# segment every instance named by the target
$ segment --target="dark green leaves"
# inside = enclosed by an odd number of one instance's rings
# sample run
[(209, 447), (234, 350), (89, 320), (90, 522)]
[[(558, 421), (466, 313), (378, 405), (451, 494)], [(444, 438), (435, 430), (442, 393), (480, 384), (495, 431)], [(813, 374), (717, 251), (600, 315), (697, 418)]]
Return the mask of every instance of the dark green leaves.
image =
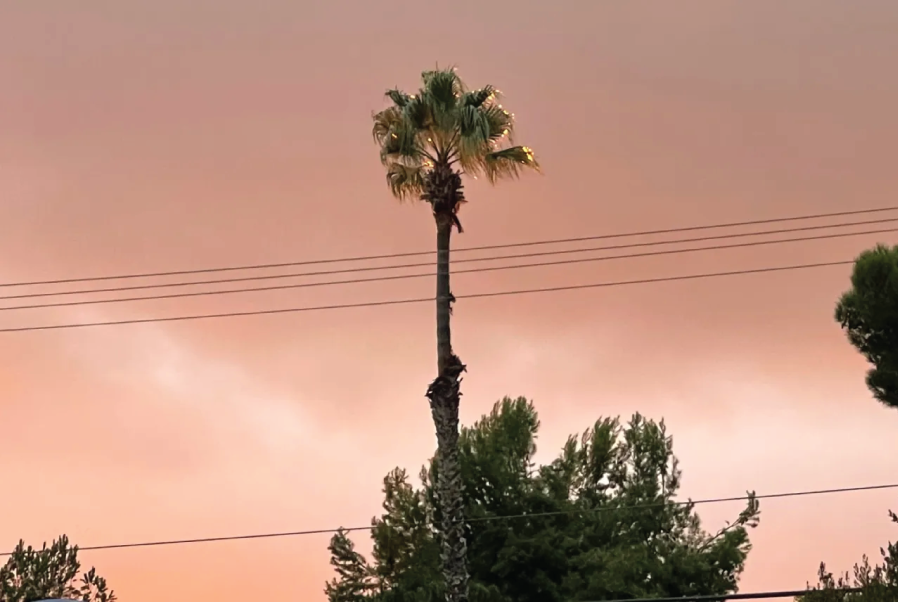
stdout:
[[(734, 591), (750, 547), (747, 530), (758, 523), (759, 508), (754, 496), (735, 520), (715, 533), (705, 533), (692, 506), (676, 503), (681, 474), (665, 426), (636, 414), (625, 426), (611, 417), (599, 419), (581, 435), (571, 437), (553, 463), (539, 467), (534, 464), (539, 419), (532, 404), (524, 398), (505, 398), (472, 427), (462, 429), (459, 447), (464, 488), (471, 600), (485, 602), (563, 602), (620, 598), (719, 594)], [(364, 579), (353, 577), (355, 583), (366, 582), (365, 602), (436, 602), (442, 599), (439, 547), (432, 525), (440, 518), (432, 484), (439, 467), (433, 462), (422, 471), (422, 485), (412, 487), (404, 470), (392, 471), (384, 480), (384, 513), (373, 521), (374, 556)], [(339, 582), (328, 588), (331, 602), (356, 601), (337, 597)], [(332, 541), (332, 555), (338, 558), (339, 535)]]
[(863, 354), (874, 367), (867, 374), (867, 384), (876, 399), (888, 406), (898, 408), (898, 247), (890, 248), (883, 245), (879, 245), (861, 254), (856, 261), (852, 275), (852, 288), (841, 297), (835, 312), (835, 318), (846, 332), (851, 344)]
[(478, 108), (484, 105), (489, 100), (490, 100), (496, 96), (496, 91), (494, 87), (488, 85), (483, 88), (465, 93), (462, 98), (461, 104), (464, 106)]
[(97, 575), (93, 567), (81, 576), (80, 583), (75, 582), (81, 566), (77, 556), (79, 548), (70, 546), (67, 536), (63, 535), (52, 543), (49, 547), (45, 544), (38, 550), (20, 541), (4, 566), (0, 570), (0, 602), (30, 602), (53, 598), (69, 598), (81, 600), (85, 602), (115, 602), (116, 596), (108, 587), (105, 579)]
[(387, 91), (385, 95), (400, 109), (405, 107), (410, 101), (410, 96), (404, 92), (397, 89), (392, 89)]
[(328, 548), (331, 553), (331, 559), (330, 564), (334, 567), (337, 577), (326, 584), (325, 591), (330, 602), (359, 602), (366, 599), (374, 589), (370, 568), (364, 558), (356, 551), (352, 542), (345, 531), (341, 529), (334, 535)]
[(464, 90), (464, 84), (453, 67), (445, 70), (426, 71), (421, 74), (424, 85), (421, 95), (439, 111), (448, 113), (452, 111), (458, 103), (460, 97)]

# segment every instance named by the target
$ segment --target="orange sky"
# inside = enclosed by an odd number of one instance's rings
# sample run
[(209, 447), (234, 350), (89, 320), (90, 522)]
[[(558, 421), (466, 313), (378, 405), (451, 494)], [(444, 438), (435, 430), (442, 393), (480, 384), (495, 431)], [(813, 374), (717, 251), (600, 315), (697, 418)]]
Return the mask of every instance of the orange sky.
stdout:
[[(492, 2), (269, 2), (99, 0), (88, 3), (5, 2), (0, 12), (0, 282), (430, 249), (434, 230), (424, 207), (396, 205), (388, 194), (370, 135), (370, 118), (387, 86), (413, 87), (422, 68), (455, 63), (470, 84), (496, 83), (518, 117), (520, 140), (537, 150), (546, 172), (496, 189), (469, 184), (462, 246), (896, 205), (898, 5), (890, 0), (777, 0)], [(0, 497), (0, 544), (9, 549), (20, 536), (37, 544), (64, 532), (81, 545), (365, 524), (379, 509), (381, 477), (396, 464), (416, 471), (433, 448), (432, 426), (423, 393), (434, 371), (433, 315), (429, 304), (215, 321), (0, 335), (0, 460), (7, 494)], [(557, 294), (458, 301), (454, 344), (471, 371), (464, 381), (463, 420), (469, 424), (504, 394), (532, 396), (542, 416), (541, 456), (550, 458), (566, 436), (602, 415), (640, 412), (667, 420), (685, 472), (684, 494), (696, 497), (894, 482), (898, 463), (898, 415), (873, 402), (863, 383), (865, 366), (832, 320), (833, 304), (847, 284), (848, 267)], [(161, 588), (167, 600), (319, 599), (329, 571), (325, 535), (301, 538), (84, 553), (128, 602), (150, 602)], [(843, 568), (895, 537), (885, 510), (897, 506), (894, 491), (764, 502), (742, 590), (801, 587), (823, 559)], [(456, 277), (455, 294), (851, 258), (880, 238), (869, 237)], [(0, 327), (361, 301), (433, 294), (430, 279), (343, 287), (3, 314)], [(740, 509), (734, 505), (702, 509), (709, 529)]]

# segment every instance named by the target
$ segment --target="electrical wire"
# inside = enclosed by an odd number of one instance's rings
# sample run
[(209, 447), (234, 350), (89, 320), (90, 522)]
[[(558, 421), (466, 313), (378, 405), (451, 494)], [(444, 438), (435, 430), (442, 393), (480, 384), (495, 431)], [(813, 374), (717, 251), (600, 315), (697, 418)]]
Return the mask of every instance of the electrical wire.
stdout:
[[(79, 547), (79, 551), (92, 551), (167, 546), (200, 543), (209, 543), (331, 534), (341, 531), (345, 532), (368, 531), (372, 529), (371, 525), (361, 526), (314, 529), (308, 530), (290, 531), (185, 539), (178, 539), (112, 544)], [(682, 501), (650, 503), (613, 507), (602, 507), (585, 510), (579, 509), (573, 510), (483, 517), (466, 519), (468, 523), (504, 520), (527, 519), (578, 514), (662, 508), (670, 504), (678, 506), (691, 506), (746, 501), (751, 497), (741, 496), (721, 497)], [(753, 496), (756, 500), (792, 498), (893, 489), (898, 488), (898, 483), (890, 484), (783, 492)], [(3, 552), (0, 557), (11, 556), (11, 552)]]
[[(371, 266), (333, 270), (268, 275), (141, 285), (48, 292), (0, 296), (0, 301), (141, 290), (271, 280), (412, 268), (433, 267), (433, 262), (419, 263), (385, 266)], [(833, 228), (898, 222), (898, 218), (886, 219), (764, 231), (627, 244), (485, 257), (454, 259), (453, 265), (475, 262), (506, 260), (625, 249), (716, 240), (726, 240), (746, 237), (799, 232)], [(761, 245), (845, 237), (897, 231), (894, 229), (880, 229), (867, 231), (829, 234), (820, 236), (752, 242), (732, 245), (673, 250), (651, 253), (620, 255), (609, 257), (573, 260), (566, 262), (542, 263), (503, 267), (452, 271), (456, 274), (522, 267), (534, 267), (610, 259), (622, 259), (696, 251), (757, 246)], [(429, 276), (433, 272), (425, 274), (380, 277), (368, 279), (358, 279), (280, 287), (239, 289), (232, 291), (217, 291), (192, 294), (139, 297), (124, 300), (159, 299), (262, 290), (278, 290), (282, 288), (303, 288), (307, 286), (319, 286), (371, 282)], [(68, 305), (67, 304), (8, 307), (0, 309), (27, 309)], [(97, 303), (116, 302), (121, 300), (115, 299), (92, 302)]]
[[(434, 297), (386, 300), (374, 302), (365, 302), (247, 311), (131, 319), (102, 322), (93, 322), (0, 328), (0, 333), (6, 333), (124, 325), (226, 318), (261, 315), (269, 315), (383, 306), (412, 304), (436, 301)], [(779, 272), (854, 264), (852, 260), (783, 266), (698, 274), (619, 281), (516, 290), (475, 293), (456, 296), (456, 299), (484, 298), (550, 292), (554, 292), (644, 284), (704, 279), (708, 278)]]
[[(5, 311), (102, 304), (194, 297), (317, 287), (410, 279), (434, 276), (433, 272), (367, 278), (292, 284), (211, 291), (204, 291), (106, 299), (83, 300), (1, 307), (0, 312)], [(751, 247), (775, 244), (839, 238), (889, 232), (898, 232), (898, 228), (876, 230), (766, 241), (757, 241), (727, 245), (679, 249), (614, 256), (607, 256), (521, 264), (506, 266), (494, 266), (453, 271), (453, 275), (472, 273), (498, 271), (525, 268), (554, 266), (633, 258)]]
[[(821, 590), (802, 589), (802, 590), (769, 591), (765, 592), (686, 596), (676, 597), (644, 598), (633, 598), (605, 601), (601, 602), (713, 602), (731, 600), (758, 600), (763, 599), (794, 598), (816, 593), (821, 594)], [(822, 590), (828, 592), (836, 592), (844, 594), (863, 592), (863, 588), (837, 588), (832, 590)]]
[[(886, 207), (765, 219), (641, 231), (543, 240), (460, 248), (453, 251), (454, 253), (547, 245), (676, 233), (777, 223), (887, 212), (898, 210), (898, 206)], [(406, 257), (434, 255), (436, 250), (324, 259), (274, 263), (169, 271), (134, 273), (100, 276), (0, 283), (0, 288), (62, 284), (96, 281), (104, 281), (208, 273), (290, 267), (401, 258)]]

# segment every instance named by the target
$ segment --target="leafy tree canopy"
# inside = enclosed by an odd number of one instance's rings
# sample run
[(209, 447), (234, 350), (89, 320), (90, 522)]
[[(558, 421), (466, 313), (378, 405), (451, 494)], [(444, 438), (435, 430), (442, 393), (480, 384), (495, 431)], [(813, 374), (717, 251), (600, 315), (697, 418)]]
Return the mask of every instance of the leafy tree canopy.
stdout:
[[(882, 564), (872, 565), (865, 555), (859, 564), (855, 564), (851, 573), (846, 573), (837, 577), (827, 570), (825, 563), (821, 563), (818, 574), (818, 584), (813, 588), (809, 586), (809, 593), (799, 598), (797, 602), (895, 602), (898, 598), (898, 543), (889, 543), (886, 548), (880, 550), (883, 560)], [(898, 516), (891, 511), (889, 514), (893, 522), (898, 523)], [(841, 591), (847, 589), (860, 589), (860, 592), (848, 593)]]
[(835, 318), (846, 331), (851, 344), (866, 357), (873, 367), (867, 374), (866, 382), (874, 397), (888, 406), (898, 408), (898, 247), (878, 246), (861, 254), (856, 260), (851, 278), (852, 288), (841, 297), (836, 309)]
[(85, 602), (114, 602), (116, 597), (113, 591), (109, 590), (105, 578), (98, 576), (94, 567), (78, 576), (81, 570), (77, 546), (70, 546), (68, 538), (63, 534), (48, 547), (45, 542), (40, 550), (27, 546), (21, 540), (0, 571), (0, 602), (33, 602), (48, 599), (62, 598), (79, 600)]
[[(555, 460), (546, 466), (534, 465), (539, 420), (533, 405), (524, 398), (505, 398), (471, 428), (463, 428), (459, 445), (465, 489), (469, 569), (472, 602), (551, 602), (659, 596), (707, 595), (734, 592), (750, 548), (747, 529), (758, 525), (759, 507), (753, 493), (738, 518), (713, 534), (703, 530), (693, 505), (674, 502), (682, 475), (663, 421), (658, 424), (637, 414), (624, 426), (618, 419), (601, 418), (581, 435), (570, 437)], [(412, 485), (405, 470), (397, 468), (384, 478), (383, 515), (372, 520), (373, 551), (369, 560), (359, 553), (345, 531), (335, 534), (329, 547), (337, 576), (325, 586), (330, 602), (436, 602), (442, 595), (438, 544), (433, 526), (439, 512), (432, 485), (440, 466), (432, 460), (420, 473), (421, 486)]]

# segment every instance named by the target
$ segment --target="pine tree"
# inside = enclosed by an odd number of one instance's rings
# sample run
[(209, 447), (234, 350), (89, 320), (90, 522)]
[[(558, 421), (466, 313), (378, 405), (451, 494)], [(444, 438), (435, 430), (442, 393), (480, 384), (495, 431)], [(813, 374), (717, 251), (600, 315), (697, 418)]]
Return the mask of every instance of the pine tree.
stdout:
[[(750, 547), (747, 530), (758, 524), (758, 502), (751, 493), (745, 509), (730, 523), (715, 532), (705, 532), (693, 506), (676, 501), (681, 474), (664, 422), (653, 422), (636, 413), (626, 425), (615, 418), (601, 418), (582, 434), (569, 439), (554, 462), (540, 467), (534, 464), (539, 419), (532, 404), (524, 398), (503, 399), (479, 423), (461, 430), (459, 442), (460, 469), (464, 486), (465, 538), (468, 542), (471, 602), (572, 602), (583, 600), (723, 594), (735, 591)], [(404, 469), (393, 470), (384, 480), (384, 513), (373, 521), (372, 587), (367, 590), (366, 602), (437, 602), (445, 599), (440, 563), (440, 512), (435, 485), (439, 478), (440, 464), (438, 455), (420, 472), (421, 487), (412, 486)], [(332, 551), (346, 549), (345, 534), (333, 538)], [(353, 576), (344, 585), (350, 586), (359, 580)]]
[(898, 246), (890, 248), (884, 245), (878, 245), (872, 249), (863, 252), (856, 260), (851, 278), (852, 288), (842, 295), (836, 307), (835, 318), (845, 331), (850, 342), (871, 364), (866, 380), (867, 386), (877, 400), (889, 407), (898, 408)]
[(365, 599), (371, 592), (371, 570), (363, 556), (356, 551), (354, 544), (345, 530), (340, 529), (332, 538), (328, 549), (331, 553), (331, 564), (335, 569), (338, 576), (326, 585), (325, 592), (330, 602), (359, 602)]

